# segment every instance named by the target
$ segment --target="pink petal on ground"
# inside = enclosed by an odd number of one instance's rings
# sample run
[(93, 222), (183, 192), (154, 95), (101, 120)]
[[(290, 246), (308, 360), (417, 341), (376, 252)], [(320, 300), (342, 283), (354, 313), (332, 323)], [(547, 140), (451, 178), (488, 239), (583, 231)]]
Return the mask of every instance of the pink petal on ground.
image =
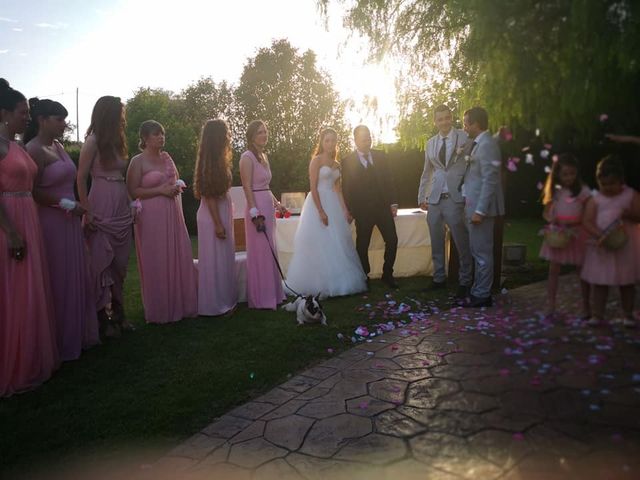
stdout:
[(600, 122), (604, 122), (608, 120), (608, 114), (604, 113), (601, 113), (599, 117)]
[(517, 441), (521, 441), (525, 438), (523, 433), (519, 432), (517, 432), (512, 435), (513, 440)]

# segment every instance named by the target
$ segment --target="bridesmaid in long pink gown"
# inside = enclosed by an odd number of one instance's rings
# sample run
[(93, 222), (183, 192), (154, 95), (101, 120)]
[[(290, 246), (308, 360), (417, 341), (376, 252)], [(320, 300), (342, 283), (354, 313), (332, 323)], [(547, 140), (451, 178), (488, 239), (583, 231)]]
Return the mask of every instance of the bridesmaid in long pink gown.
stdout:
[(183, 214), (181, 198), (182, 187), (177, 184), (178, 178), (176, 166), (168, 153), (162, 150), (165, 140), (165, 129), (157, 122), (150, 120), (142, 123), (139, 134), (142, 153), (132, 158), (127, 174), (127, 184), (130, 196), (140, 202), (141, 206), (134, 223), (136, 250), (141, 282), (145, 318), (148, 323), (167, 323), (179, 321), (183, 318), (197, 316), (197, 281), (190, 241)]
[(33, 388), (48, 379), (60, 363), (56, 343), (54, 317), (43, 243), (36, 205), (31, 196), (37, 169), (36, 164), (22, 148), (13, 141), (16, 134), (24, 132), (28, 118), (28, 106), (25, 98), (20, 92), (13, 90), (5, 80), (0, 78), (0, 397), (4, 397)]
[(34, 190), (34, 198), (39, 205), (38, 210), (43, 233), (54, 304), (58, 347), (62, 361), (74, 360), (80, 357), (81, 351), (99, 343), (98, 325), (94, 298), (91, 294), (89, 271), (85, 252), (86, 248), (80, 219), (84, 211), (75, 200), (74, 188), (76, 177), (76, 166), (56, 138), (61, 138), (66, 127), (67, 110), (60, 103), (50, 100), (30, 99), (31, 120), (23, 140), (27, 143), (27, 150), (38, 166), (38, 173)]
[[(124, 106), (118, 97), (105, 96), (98, 99), (93, 109), (91, 123), (87, 131), (87, 136), (80, 153), (77, 182), (77, 186), (81, 204), (86, 211), (84, 218), (85, 232), (89, 250), (89, 259), (92, 282), (102, 335), (109, 337), (119, 336), (121, 331), (133, 328), (125, 319), (123, 301), (123, 286), (126, 275), (130, 251), (133, 219), (124, 176), (126, 168), (127, 152), (124, 129)], [(87, 180), (90, 173), (92, 182), (90, 191), (87, 195)]]
[[(260, 120), (254, 120), (248, 127), (246, 135), (248, 150), (243, 153), (240, 159), (240, 170), (243, 188), (246, 197), (245, 228), (247, 252), (247, 297), (249, 308), (262, 309), (275, 309), (285, 298), (281, 278), (273, 256), (277, 251), (275, 243), (275, 209), (285, 212), (283, 208), (270, 191), (269, 184), (272, 176), (267, 156), (264, 151), (268, 138), (267, 126)], [(265, 228), (265, 232), (259, 231)]]
[(194, 196), (200, 200), (200, 206), (197, 213), (198, 237), (198, 311), (199, 315), (213, 316), (231, 313), (236, 307), (238, 295), (236, 280), (235, 249), (233, 222), (233, 206), (228, 192), (231, 185), (231, 157), (230, 136), (227, 124), (222, 120), (209, 120), (203, 128), (194, 173)]

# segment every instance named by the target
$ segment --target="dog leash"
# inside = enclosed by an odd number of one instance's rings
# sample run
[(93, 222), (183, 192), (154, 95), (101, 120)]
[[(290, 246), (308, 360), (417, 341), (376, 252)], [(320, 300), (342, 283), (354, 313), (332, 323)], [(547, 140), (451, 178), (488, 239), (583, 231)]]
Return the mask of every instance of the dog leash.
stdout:
[(274, 260), (283, 282), (286, 287), (298, 297), (304, 297), (288, 285), (286, 281), (282, 270), (277, 257), (271, 245), (270, 240), (268, 236), (265, 228), (262, 232), (265, 236), (267, 243), (272, 254)]

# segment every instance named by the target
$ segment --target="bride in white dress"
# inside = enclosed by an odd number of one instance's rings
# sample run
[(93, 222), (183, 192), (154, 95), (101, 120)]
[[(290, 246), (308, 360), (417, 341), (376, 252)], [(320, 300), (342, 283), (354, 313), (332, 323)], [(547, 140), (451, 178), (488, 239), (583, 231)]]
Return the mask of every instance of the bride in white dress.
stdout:
[(287, 272), (287, 284), (299, 294), (307, 295), (338, 296), (354, 294), (367, 290), (366, 278), (354, 245), (350, 224), (352, 220), (345, 205), (340, 184), (340, 166), (337, 160), (337, 133), (332, 129), (323, 129), (315, 152), (309, 166), (310, 192), (304, 203), (299, 224), (294, 241), (294, 253)]

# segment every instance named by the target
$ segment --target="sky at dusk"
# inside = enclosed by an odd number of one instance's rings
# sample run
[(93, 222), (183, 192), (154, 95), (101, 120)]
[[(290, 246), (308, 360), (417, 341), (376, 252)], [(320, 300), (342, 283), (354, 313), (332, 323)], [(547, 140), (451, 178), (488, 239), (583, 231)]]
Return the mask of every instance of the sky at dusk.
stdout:
[[(355, 107), (346, 118), (352, 124), (368, 122), (383, 142), (395, 140), (393, 128), (397, 120), (393, 64), (366, 64), (366, 43), (360, 38), (351, 36), (342, 26), (340, 6), (331, 6), (328, 26), (319, 13), (315, 0), (236, 1), (160, 0), (26, 0), (21, 2), (0, 0), (0, 75), (28, 97), (52, 98), (64, 104), (70, 112), (69, 121), (76, 124), (76, 88), (79, 88), (79, 120), (81, 136), (87, 127), (92, 107), (98, 97), (108, 94), (128, 99), (138, 87), (162, 88), (178, 92), (201, 77), (211, 76), (217, 83), (224, 80), (237, 85), (246, 60), (254, 56), (259, 48), (269, 46), (274, 39), (287, 38), (300, 52), (311, 48), (317, 55), (318, 65), (330, 75), (337, 90), (343, 99), (353, 99)], [(378, 114), (374, 117), (360, 107), (365, 96), (378, 98)]]

